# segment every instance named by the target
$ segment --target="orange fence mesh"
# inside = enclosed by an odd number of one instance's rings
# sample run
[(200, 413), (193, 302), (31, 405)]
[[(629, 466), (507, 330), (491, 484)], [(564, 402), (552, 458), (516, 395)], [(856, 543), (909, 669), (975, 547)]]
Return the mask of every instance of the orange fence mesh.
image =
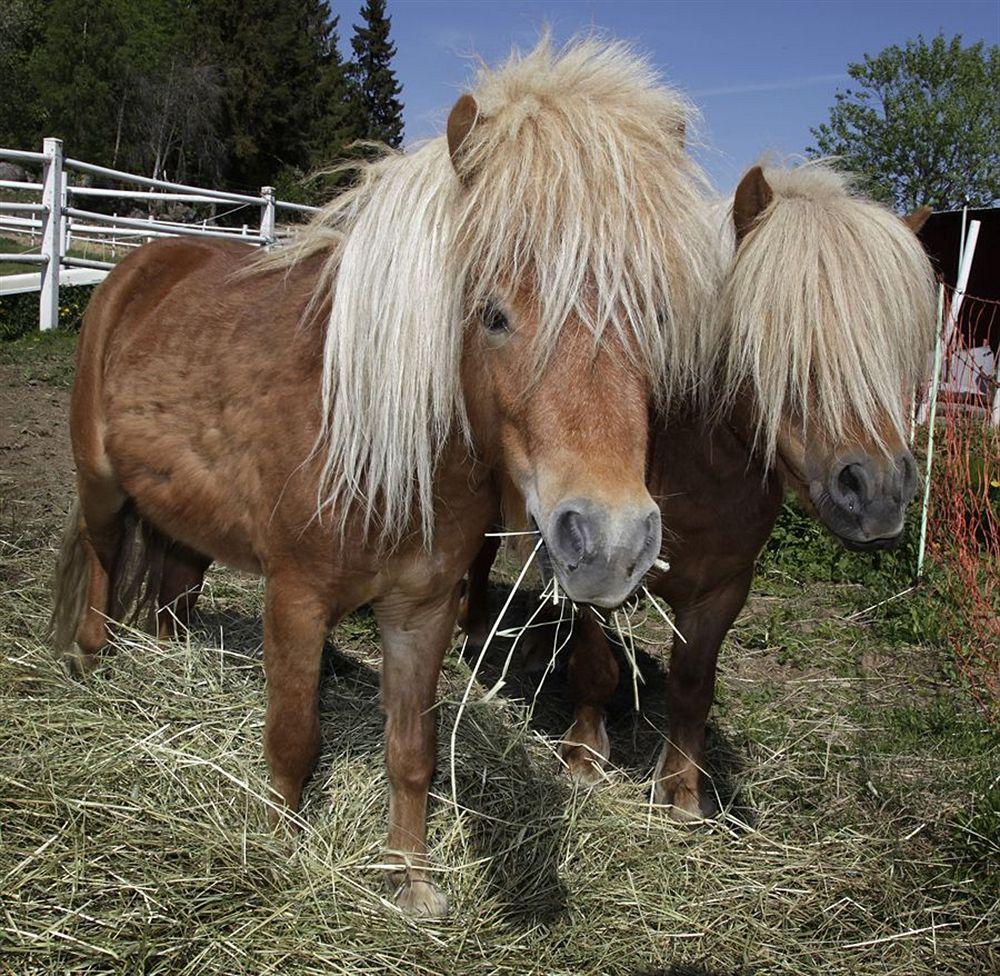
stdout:
[(948, 639), (954, 651), (957, 667), (963, 672), (980, 707), (996, 722), (1000, 717), (1000, 428), (992, 422), (998, 396), (997, 365), (990, 350), (1000, 350), (1000, 303), (966, 296), (948, 349), (944, 350), (928, 528), (928, 558), (936, 567), (949, 606)]

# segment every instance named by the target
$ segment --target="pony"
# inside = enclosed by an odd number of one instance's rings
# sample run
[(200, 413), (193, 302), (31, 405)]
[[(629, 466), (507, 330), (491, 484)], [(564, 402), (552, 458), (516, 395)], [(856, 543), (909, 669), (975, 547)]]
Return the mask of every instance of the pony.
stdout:
[(105, 279), (89, 304), (79, 342), (70, 418), (78, 493), (57, 564), (53, 640), (81, 672), (91, 670), (108, 638), (107, 620), (152, 605), (152, 622), (163, 638), (187, 623), (207, 568), (214, 560), (264, 577), (265, 752), (273, 795), (271, 821), (292, 825), (321, 744), (317, 699), (324, 637), (340, 618), (365, 603), (373, 606), (383, 649), (381, 687), (389, 793), (388, 878), (399, 908), (416, 915), (441, 915), (447, 899), (432, 880), (426, 847), (426, 800), (435, 762), (435, 697), (440, 666), (453, 634), (460, 584), (498, 510), (500, 482), (516, 484), (567, 594), (580, 601), (614, 606), (634, 590), (660, 549), (660, 518), (644, 481), (649, 406), (690, 383), (698, 371), (697, 323), (717, 275), (701, 175), (683, 148), (689, 105), (623, 44), (584, 38), (556, 52), (546, 38), (532, 51), (479, 70), (474, 85), (452, 106), (445, 133), (413, 149), (364, 164), (354, 185), (322, 210), (291, 247), (259, 260), (241, 245), (193, 239), (165, 239), (136, 250)]
[[(731, 265), (705, 343), (717, 349), (700, 395), (653, 418), (647, 481), (663, 516), (663, 557), (670, 570), (654, 569), (647, 587), (674, 609), (677, 632), (672, 645), (666, 693), (668, 710), (666, 740), (655, 767), (653, 799), (678, 819), (705, 818), (716, 812), (705, 771), (705, 723), (713, 700), (717, 658), (722, 642), (748, 597), (756, 560), (774, 526), (787, 488), (844, 546), (861, 551), (883, 550), (898, 543), (917, 481), (915, 462), (907, 446), (909, 394), (924, 374), (935, 322), (934, 275), (916, 234), (931, 212), (925, 207), (904, 220), (854, 190), (849, 178), (822, 161), (789, 168), (753, 166), (741, 180), (731, 204), (731, 222), (721, 241)], [(603, 712), (618, 684), (619, 669), (604, 630), (592, 614), (582, 610), (568, 644), (568, 677), (575, 718), (560, 748), (568, 774), (585, 783), (599, 782), (611, 753)], [(489, 567), (496, 549), (485, 548), (472, 566), (465, 612), (470, 632), (481, 631)]]

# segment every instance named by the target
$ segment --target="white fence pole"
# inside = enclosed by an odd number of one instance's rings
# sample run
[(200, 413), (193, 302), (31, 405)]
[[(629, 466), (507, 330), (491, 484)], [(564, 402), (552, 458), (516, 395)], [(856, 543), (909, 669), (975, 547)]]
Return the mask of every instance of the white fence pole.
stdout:
[(944, 283), (938, 285), (937, 323), (933, 373), (929, 395), (929, 418), (925, 480), (922, 503), (916, 574), (918, 580), (922, 578), (925, 558), (933, 460), (935, 425), (938, 393), (942, 364), (943, 334)]
[(271, 246), (275, 240), (275, 191), (273, 186), (263, 186), (260, 191), (264, 201), (261, 208), (260, 236), (266, 240), (265, 248)]
[(955, 289), (953, 293), (947, 321), (943, 323), (944, 286), (939, 284), (938, 318), (934, 368), (929, 396), (929, 411), (926, 471), (917, 562), (917, 578), (922, 577), (925, 555), (933, 460), (936, 413), (939, 387), (943, 363), (942, 356), (949, 356), (975, 254), (981, 222), (974, 220), (969, 223), (967, 236), (965, 240)]
[(63, 196), (63, 142), (57, 138), (44, 138), (44, 151), (42, 204), (47, 208), (43, 216), (41, 252), (48, 260), (42, 265), (39, 314), (40, 330), (47, 331), (56, 328), (59, 320), (59, 283), (60, 261), (63, 245), (63, 220), (62, 216)]
[[(942, 344), (944, 357), (949, 357), (959, 315), (962, 307), (975, 253), (981, 222), (974, 220), (969, 223), (967, 236), (963, 244), (962, 253), (955, 290), (953, 292), (948, 318), (943, 327)], [(927, 421), (930, 400), (924, 400), (921, 404), (916, 423), (921, 425)], [(949, 372), (949, 361), (943, 360), (943, 372), (947, 378)]]

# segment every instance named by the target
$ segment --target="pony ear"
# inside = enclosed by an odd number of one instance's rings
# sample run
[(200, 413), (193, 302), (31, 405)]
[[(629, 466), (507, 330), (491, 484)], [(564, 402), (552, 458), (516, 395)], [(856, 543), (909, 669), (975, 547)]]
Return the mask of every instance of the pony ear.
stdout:
[(904, 223), (916, 234), (920, 231), (927, 220), (933, 213), (933, 208), (928, 205), (923, 205), (908, 215), (902, 218)]
[(773, 199), (773, 192), (764, 175), (760, 165), (756, 165), (745, 174), (736, 190), (733, 207), (733, 216), (737, 245), (741, 242), (759, 216), (767, 207)]
[(470, 94), (466, 93), (459, 98), (453, 107), (448, 117), (446, 130), (448, 147), (453, 166), (458, 174), (462, 177), (461, 158), (462, 148), (464, 143), (479, 119), (479, 109), (475, 98)]

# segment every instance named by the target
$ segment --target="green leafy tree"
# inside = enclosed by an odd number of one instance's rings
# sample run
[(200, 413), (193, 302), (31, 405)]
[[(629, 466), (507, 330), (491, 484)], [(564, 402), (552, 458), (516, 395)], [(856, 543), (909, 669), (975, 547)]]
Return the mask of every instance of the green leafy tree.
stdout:
[(41, 123), (45, 134), (62, 138), (68, 154), (95, 162), (107, 164), (113, 161), (113, 149), (122, 100), (126, 92), (129, 37), (129, 0), (52, 0), (47, 6), (43, 41), (32, 51), (31, 74), (43, 106)]
[(866, 178), (873, 193), (902, 212), (927, 203), (939, 209), (961, 206), (965, 200), (977, 206), (1000, 200), (1000, 48), (977, 43), (964, 47), (960, 36), (947, 39), (940, 34), (927, 43), (921, 36), (902, 47), (894, 45), (847, 68), (854, 85), (836, 94), (829, 121), (811, 129), (817, 144), (807, 150), (812, 156), (840, 156), (844, 166)]
[(41, 37), (22, 58), (21, 80), (37, 93), (39, 107), (33, 121), (37, 132), (22, 142), (35, 143), (44, 135), (61, 136), (69, 155), (157, 176), (184, 177), (218, 173), (219, 144), (214, 134), (220, 111), (219, 89), (212, 66), (206, 64), (188, 0), (51, 0), (45, 4)]
[[(71, 156), (155, 176), (188, 181), (206, 181), (251, 190), (278, 182), (290, 187), (305, 173), (337, 161), (358, 138), (382, 138), (398, 144), (402, 122), (386, 123), (398, 90), (390, 65), (393, 52), (383, 5), (371, 4), (360, 50), (368, 91), (383, 93), (369, 113), (338, 50), (337, 19), (331, 13), (328, 0), (0, 0), (0, 144), (34, 148), (45, 135), (60, 136)], [(334, 190), (339, 180), (330, 177), (322, 193)]]
[(389, 37), (391, 20), (386, 14), (386, 0), (366, 0), (361, 12), (363, 24), (355, 26), (351, 42), (353, 53), (351, 76), (355, 89), (357, 112), (362, 121), (361, 138), (382, 142), (393, 147), (401, 145), (403, 134), (403, 105), (399, 98), (401, 90), (392, 67), (396, 49)]

